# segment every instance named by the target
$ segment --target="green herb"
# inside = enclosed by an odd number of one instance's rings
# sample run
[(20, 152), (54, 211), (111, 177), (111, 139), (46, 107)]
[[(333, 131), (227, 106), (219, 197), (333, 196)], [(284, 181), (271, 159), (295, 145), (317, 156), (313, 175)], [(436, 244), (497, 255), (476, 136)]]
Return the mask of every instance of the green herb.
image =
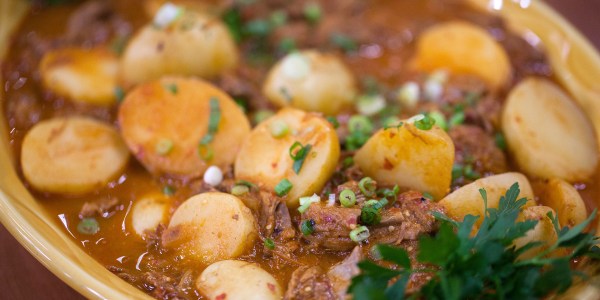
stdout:
[(335, 34), (332, 34), (330, 39), (333, 44), (346, 52), (353, 52), (357, 50), (358, 48), (356, 41), (355, 41), (349, 37), (343, 34), (337, 33), (333, 33)]
[(292, 168), (297, 175), (300, 171), (306, 158), (312, 147), (311, 143), (304, 146), (299, 142), (296, 141), (289, 149), (289, 154), (293, 161), (294, 161)]
[(178, 93), (178, 88), (176, 84), (172, 83), (170, 84), (168, 84), (164, 85), (164, 88), (171, 93), (175, 95), (176, 94)]
[(207, 132), (204, 137), (200, 140), (198, 150), (200, 156), (206, 161), (212, 159), (213, 155), (213, 151), (208, 145), (213, 141), (214, 137), (218, 130), (218, 126), (220, 122), (221, 118), (221, 112), (220, 108), (219, 101), (216, 97), (211, 97), (209, 101), (210, 111), (208, 126)]
[(432, 196), (431, 194), (427, 192), (423, 192), (422, 195), (423, 197), (428, 199), (432, 201), (434, 200), (433, 194)]
[(370, 236), (370, 232), (366, 226), (359, 226), (351, 231), (349, 234), (350, 239), (355, 242), (359, 243), (365, 240)]
[(167, 196), (171, 196), (175, 194), (176, 191), (175, 188), (169, 185), (163, 186), (162, 193)]
[(396, 197), (399, 193), (400, 189), (398, 185), (396, 185), (391, 189), (385, 188), (377, 191), (377, 195), (381, 197), (387, 198), (391, 198), (395, 200)]
[(464, 123), (465, 117), (464, 111), (461, 110), (454, 113), (451, 117), (448, 123), (449, 123), (449, 126), (447, 127), (451, 128)]
[(245, 24), (243, 33), (246, 35), (260, 37), (265, 37), (269, 35), (272, 31), (272, 26), (270, 22), (266, 20), (262, 19), (255, 19)]
[[(596, 216), (595, 210), (586, 221), (570, 229), (566, 227), (559, 229), (556, 216), (548, 215), (552, 220), (559, 239), (533, 258), (523, 259), (521, 253), (544, 245), (539, 242), (531, 242), (521, 247), (514, 246), (515, 239), (522, 237), (537, 224), (536, 220), (516, 221), (520, 211), (527, 202), (527, 198), (518, 198), (520, 191), (517, 183), (514, 183), (500, 199), (498, 208), (487, 208), (487, 192), (483, 189), (479, 190), (486, 208), (479, 231), (473, 236), (471, 233), (476, 222), (479, 217), (468, 215), (461, 222), (457, 222), (439, 213), (432, 213), (441, 223), (439, 231), (434, 237), (424, 236), (420, 237), (417, 258), (418, 262), (432, 266), (427, 269), (413, 269), (408, 254), (404, 249), (383, 245), (376, 245), (376, 251), (381, 259), (396, 265), (388, 268), (366, 260), (358, 263), (362, 273), (353, 278), (349, 290), (355, 300), (374, 299), (404, 299), (407, 283), (413, 274), (426, 274), (432, 278), (417, 291), (410, 295), (410, 299), (540, 299), (550, 294), (563, 292), (572, 284), (572, 277), (578, 273), (571, 269), (570, 262), (575, 258), (586, 256), (598, 259), (600, 250), (596, 245), (597, 241), (594, 234), (582, 232)], [(555, 249), (573, 249), (570, 254), (563, 256), (556, 256)]]
[(245, 113), (247, 113), (249, 108), (248, 106), (247, 99), (244, 97), (234, 97), (234, 100), (240, 109)]
[(287, 195), (287, 193), (291, 190), (293, 186), (291, 182), (286, 178), (284, 178), (276, 185), (274, 190), (277, 195), (281, 197)]
[(347, 168), (353, 165), (354, 165), (354, 160), (352, 156), (347, 156), (349, 157), (344, 158), (343, 163), (344, 168)]
[(388, 200), (384, 198), (378, 201), (376, 200), (372, 201), (370, 200), (361, 208), (361, 212), (360, 219), (361, 224), (370, 225), (375, 225), (380, 223), (381, 219), (381, 212), (384, 206), (388, 204)]
[(335, 130), (336, 129), (340, 126), (340, 125), (336, 117), (334, 116), (327, 116), (326, 119), (329, 123), (331, 123)]
[(169, 139), (161, 139), (156, 143), (155, 148), (156, 155), (157, 154), (163, 156), (169, 154), (172, 150), (174, 146), (173, 142)]
[(368, 117), (360, 115), (354, 115), (349, 119), (348, 124), (349, 135), (346, 138), (345, 143), (346, 149), (351, 151), (359, 149), (370, 138), (371, 134), (374, 129), (374, 125)]
[(345, 189), (340, 193), (339, 197), (341, 205), (345, 207), (351, 207), (355, 205), (356, 203), (356, 196), (354, 192), (349, 189)]
[(118, 103), (122, 102), (125, 97), (125, 92), (123, 88), (119, 86), (116, 86), (113, 91), (115, 98)]
[(273, 27), (279, 27), (285, 25), (286, 22), (288, 17), (286, 12), (282, 10), (278, 10), (271, 13), (270, 18), (270, 22)]
[(236, 185), (232, 187), (231, 192), (232, 195), (239, 196), (244, 195), (248, 193), (250, 189), (248, 186), (244, 185)]
[(360, 190), (364, 195), (368, 197), (372, 197), (375, 196), (376, 187), (376, 183), (372, 178), (368, 177), (364, 177), (359, 181), (358, 185)]
[(498, 148), (502, 150), (506, 150), (507, 148), (507, 146), (505, 138), (502, 132), (497, 132), (495, 135), (495, 143)]
[(319, 22), (322, 16), (321, 6), (317, 3), (312, 2), (305, 4), (303, 11), (304, 15), (304, 16), (308, 21), (309, 23), (314, 25), (315, 24)]
[(311, 219), (307, 219), (307, 220), (302, 221), (301, 226), (301, 232), (306, 236), (311, 235), (314, 231), (315, 221)]
[(463, 177), (469, 180), (477, 180), (477, 179), (481, 178), (481, 174), (474, 170), (472, 164), (468, 163), (464, 165), (456, 163), (455, 163), (452, 168), (452, 181), (454, 182), (460, 178), (461, 177)]
[(222, 20), (226, 25), (229, 31), (236, 42), (241, 42), (243, 35), (243, 23), (240, 11), (238, 7), (234, 7), (225, 11), (222, 16)]
[(274, 115), (274, 112), (270, 110), (258, 110), (254, 115), (254, 120), (255, 124), (261, 123), (261, 122)]
[(234, 183), (237, 185), (243, 185), (248, 187), (249, 188), (254, 188), (257, 186), (251, 182), (244, 180), (239, 180)]
[(100, 229), (99, 224), (95, 218), (85, 218), (81, 220), (77, 226), (77, 231), (80, 233), (88, 235), (93, 235), (97, 233)]
[(291, 52), (295, 50), (296, 48), (296, 43), (294, 39), (290, 37), (285, 37), (281, 39), (278, 45), (278, 50), (283, 53), (286, 54)]
[(271, 135), (276, 138), (280, 138), (283, 137), (288, 134), (289, 130), (287, 123), (282, 120), (275, 120), (270, 124), (269, 128), (270, 126)]
[[(434, 121), (434, 124), (436, 124), (441, 128), (446, 131), (450, 128), (448, 127), (452, 127), (452, 119), (448, 122), (446, 122), (445, 116), (441, 113), (437, 111), (433, 111), (428, 114)], [(450, 123), (450, 126), (447, 124)]]
[(264, 241), (264, 246), (269, 249), (271, 250), (275, 249), (275, 243), (272, 239), (268, 238), (267, 237)]
[(414, 122), (414, 124), (418, 129), (423, 130), (430, 130), (433, 126), (435, 124), (435, 120), (428, 115), (430, 114), (425, 114), (424, 117)]

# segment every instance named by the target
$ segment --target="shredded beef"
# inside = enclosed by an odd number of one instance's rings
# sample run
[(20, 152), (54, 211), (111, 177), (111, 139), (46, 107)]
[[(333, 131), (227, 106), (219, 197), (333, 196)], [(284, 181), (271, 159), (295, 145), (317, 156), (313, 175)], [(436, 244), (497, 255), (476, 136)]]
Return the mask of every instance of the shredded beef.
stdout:
[(79, 214), (80, 217), (91, 217), (97, 214), (102, 215), (108, 212), (112, 208), (116, 206), (119, 202), (118, 198), (112, 197), (108, 197), (96, 201), (90, 202), (85, 202), (80, 211)]
[(67, 25), (66, 38), (73, 43), (80, 44), (84, 44), (89, 47), (105, 43), (111, 38), (115, 36), (127, 36), (131, 34), (132, 29), (128, 22), (115, 13), (114, 9), (109, 1), (96, 1), (84, 2), (70, 17)]
[(301, 266), (293, 272), (290, 280), (288, 284), (287, 290), (284, 296), (284, 300), (330, 300), (337, 299), (336, 294), (327, 275), (318, 267)]
[(344, 260), (337, 264), (331, 267), (327, 273), (332, 286), (339, 299), (346, 299), (350, 297), (347, 294), (347, 290), (351, 282), (352, 277), (358, 275), (360, 271), (357, 265), (363, 258), (362, 250), (358, 245)]
[(315, 224), (313, 233), (302, 237), (311, 242), (315, 246), (319, 246), (326, 249), (338, 251), (347, 251), (352, 249), (356, 243), (351, 240), (349, 234), (352, 229), (356, 228), (360, 214), (360, 209), (356, 208), (347, 208), (336, 206), (329, 207), (321, 203), (313, 203), (302, 216), (302, 220), (313, 220)]

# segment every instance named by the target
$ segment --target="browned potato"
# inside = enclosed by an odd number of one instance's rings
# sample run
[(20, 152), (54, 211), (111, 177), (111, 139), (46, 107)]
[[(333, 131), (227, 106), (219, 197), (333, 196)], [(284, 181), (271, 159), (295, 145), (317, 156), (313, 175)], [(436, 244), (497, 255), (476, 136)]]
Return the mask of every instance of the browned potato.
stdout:
[[(214, 86), (202, 80), (178, 78), (163, 78), (163, 79), (146, 83), (137, 87), (127, 95), (120, 107), (119, 118), (122, 134), (128, 146), (142, 164), (151, 172), (158, 175), (165, 173), (178, 176), (195, 177), (201, 176), (210, 165), (215, 165), (223, 169), (233, 163), (243, 140), (250, 133), (250, 125), (245, 115), (229, 96)], [(207, 135), (211, 115), (211, 99), (215, 99), (219, 106), (220, 120), (213, 140), (200, 149), (199, 142)]]
[(598, 147), (595, 134), (592, 125), (585, 115), (577, 106), (560, 88), (546, 79), (536, 78), (527, 78), (519, 83), (510, 93), (507, 99), (502, 116), (502, 127), (510, 151), (513, 155), (519, 167), (527, 174), (542, 178), (560, 178), (570, 182), (574, 182), (588, 179), (595, 172), (598, 162)]
[(536, 195), (538, 196), (540, 204), (552, 208), (558, 215), (559, 220), (562, 225), (572, 227), (584, 221), (587, 217), (587, 212), (585, 204), (578, 191), (569, 183), (563, 180), (555, 178), (538, 183), (533, 187), (536, 188)]
[(439, 69), (446, 69), (455, 74), (470, 74), (475, 75), (486, 81), (491, 88), (495, 89), (504, 86), (510, 78), (512, 72), (510, 62), (507, 54), (500, 44), (484, 29), (469, 23), (461, 21), (453, 21), (433, 26), (421, 34), (417, 42), (416, 49), (415, 65), (418, 69), (430, 72)]
[(127, 165), (129, 154), (126, 146), (116, 130), (108, 124), (87, 117), (72, 117), (68, 118), (57, 118), (44, 121), (37, 124), (28, 132), (23, 141), (21, 152), (21, 164), (24, 176), (33, 187), (38, 191), (65, 194), (82, 194), (90, 192), (102, 187), (121, 173)]
[(128, 44), (121, 59), (121, 78), (126, 85), (134, 85), (147, 81), (157, 79), (165, 75), (191, 75), (206, 78), (210, 78), (232, 68), (237, 64), (238, 56), (236, 46), (227, 28), (219, 19), (189, 10), (185, 10), (182, 14), (165, 27), (160, 27), (153, 24), (148, 24), (137, 33)]
[[(275, 187), (282, 179), (286, 178), (294, 185), (287, 195), (287, 205), (296, 206), (300, 197), (320, 192), (326, 182), (334, 172), (340, 153), (339, 141), (335, 130), (330, 123), (319, 115), (290, 108), (284, 108), (275, 115), (259, 124), (250, 134), (243, 144), (235, 163), (235, 177), (262, 185), (267, 189), (273, 191)], [(309, 143), (312, 147), (305, 159), (300, 171), (297, 175), (292, 168), (294, 162), (290, 156), (290, 148), (296, 141), (305, 146)], [(280, 134), (279, 129), (286, 128), (285, 134)]]
[(236, 258), (252, 247), (257, 237), (257, 224), (251, 212), (240, 199), (230, 194), (215, 192), (208, 192), (191, 197), (179, 206), (171, 218), (168, 228), (163, 232), (162, 241), (164, 246), (175, 249), (188, 259), (207, 264), (226, 259)]
[(527, 198), (526, 207), (535, 205), (534, 195), (530, 184), (527, 178), (523, 175), (519, 173), (505, 173), (479, 179), (458, 189), (445, 197), (439, 202), (445, 209), (447, 215), (456, 220), (462, 221), (466, 215), (480, 216), (477, 222), (478, 226), (482, 222), (485, 209), (484, 202), (480, 194), (479, 189), (485, 189), (487, 195), (488, 207), (493, 208), (498, 208), (499, 200), (515, 182), (519, 183), (520, 190), (519, 199), (523, 197)]
[(170, 206), (168, 197), (161, 193), (155, 193), (157, 192), (147, 194), (136, 200), (131, 212), (131, 220), (132, 226), (136, 234), (143, 238), (147, 231), (153, 231), (157, 228), (159, 224), (166, 224), (168, 220), (168, 215)]
[(400, 128), (394, 128), (382, 129), (374, 134), (360, 150), (355, 154), (354, 161), (364, 173), (381, 183), (391, 185), (396, 184), (400, 186), (430, 193), (434, 198), (439, 200), (449, 192), (451, 181), (451, 174), (455, 151), (453, 142), (444, 130), (436, 126), (429, 130), (420, 130), (410, 123), (405, 123)]
[(521, 259), (528, 259), (533, 257), (545, 250), (552, 244), (555, 243), (558, 237), (552, 221), (547, 214), (551, 212), (554, 217), (556, 214), (550, 207), (544, 206), (531, 206), (523, 209), (517, 221), (533, 220), (537, 220), (538, 224), (524, 236), (515, 240), (513, 244), (518, 247), (521, 247), (530, 242), (541, 242), (545, 244), (543, 246), (531, 249), (525, 252), (518, 257)]
[(119, 65), (118, 60), (112, 53), (102, 49), (89, 50), (78, 48), (64, 48), (47, 52), (44, 56), (39, 67), (44, 85), (55, 93), (65, 97), (72, 101), (106, 106), (115, 104), (115, 90), (117, 86), (118, 71)]
[(271, 102), (280, 107), (290, 106), (309, 111), (315, 111), (330, 115), (336, 114), (346, 108), (351, 107), (357, 92), (355, 80), (351, 72), (337, 56), (331, 54), (321, 53), (315, 50), (306, 50), (290, 53), (280, 61), (270, 70), (263, 87), (263, 92)]

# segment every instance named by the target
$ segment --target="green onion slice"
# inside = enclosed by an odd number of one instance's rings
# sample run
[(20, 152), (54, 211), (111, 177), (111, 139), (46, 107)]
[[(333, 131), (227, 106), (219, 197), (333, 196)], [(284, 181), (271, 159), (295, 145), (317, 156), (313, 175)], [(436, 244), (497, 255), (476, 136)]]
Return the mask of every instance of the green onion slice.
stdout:
[(355, 205), (356, 203), (356, 197), (355, 193), (351, 190), (350, 189), (346, 189), (341, 192), (339, 196), (340, 202), (344, 207), (350, 207)]
[(267, 237), (264, 241), (264, 246), (269, 249), (272, 250), (275, 248), (275, 243), (272, 239), (268, 238)]
[(315, 231), (314, 227), (316, 223), (315, 222), (314, 220), (310, 219), (302, 221), (301, 226), (301, 232), (306, 236), (310, 235)]
[(425, 114), (423, 117), (418, 120), (415, 121), (414, 124), (418, 129), (423, 130), (430, 130), (433, 126), (435, 123), (435, 119), (434, 119), (428, 115), (430, 114)]
[(349, 235), (352, 241), (359, 243), (365, 240), (370, 236), (370, 232), (366, 226), (359, 226), (351, 231)]
[(299, 142), (297, 141), (290, 147), (289, 152), (289, 154), (292, 159), (294, 163), (292, 168), (296, 174), (299, 174), (305, 159), (310, 151), (312, 147), (311, 143), (304, 146)]
[(276, 138), (280, 138), (283, 137), (289, 133), (289, 128), (287, 124), (287, 123), (281, 120), (274, 120), (274, 121), (270, 123), (270, 127), (271, 135)]
[(221, 118), (221, 112), (218, 98), (212, 96), (209, 101), (210, 111), (207, 134), (199, 141), (199, 147), (198, 151), (202, 159), (206, 161), (211, 160), (213, 156), (213, 151), (207, 145), (213, 141), (214, 137), (218, 130), (218, 126), (220, 122)]
[(93, 235), (97, 233), (100, 229), (99, 224), (95, 218), (83, 218), (77, 226), (77, 231), (80, 233), (88, 235)]
[(375, 196), (376, 187), (376, 183), (372, 178), (368, 177), (365, 177), (360, 180), (358, 185), (360, 190), (365, 196), (370, 197)]
[(169, 139), (160, 139), (155, 146), (155, 150), (156, 154), (163, 156), (168, 154), (172, 151), (173, 147), (174, 146), (172, 141)]
[(286, 178), (284, 178), (275, 186), (275, 190), (274, 188), (276, 194), (281, 197), (287, 195), (290, 190), (291, 190), (293, 186), (291, 182)]
[(231, 194), (235, 195), (236, 196), (240, 196), (248, 193), (250, 189), (249, 188), (248, 186), (244, 185), (235, 185), (231, 190)]

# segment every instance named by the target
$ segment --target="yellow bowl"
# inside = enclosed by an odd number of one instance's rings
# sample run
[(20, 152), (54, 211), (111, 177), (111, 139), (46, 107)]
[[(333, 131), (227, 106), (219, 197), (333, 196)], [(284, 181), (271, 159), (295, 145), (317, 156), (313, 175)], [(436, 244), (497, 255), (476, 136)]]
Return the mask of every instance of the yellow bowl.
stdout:
[[(65, 233), (45, 210), (32, 196), (24, 186), (17, 174), (15, 166), (16, 162), (10, 150), (4, 112), (0, 116), (0, 221), (19, 242), (38, 260), (58, 277), (85, 296), (92, 299), (150, 299), (150, 297), (110, 272), (83, 251), (74, 240)], [(474, 5), (500, 15), (507, 20), (510, 27), (523, 34), (533, 34), (539, 38), (547, 53), (558, 79), (576, 99), (592, 121), (597, 133), (600, 134), (600, 86), (595, 82), (600, 76), (600, 57), (588, 41), (567, 22), (544, 3), (538, 0), (527, 1), (491, 0), (470, 0)], [(10, 33), (18, 24), (19, 20), (28, 9), (28, 1), (20, 0), (0, 0), (0, 58), (4, 57), (7, 49)], [(0, 98), (4, 97), (3, 91), (0, 91)]]

